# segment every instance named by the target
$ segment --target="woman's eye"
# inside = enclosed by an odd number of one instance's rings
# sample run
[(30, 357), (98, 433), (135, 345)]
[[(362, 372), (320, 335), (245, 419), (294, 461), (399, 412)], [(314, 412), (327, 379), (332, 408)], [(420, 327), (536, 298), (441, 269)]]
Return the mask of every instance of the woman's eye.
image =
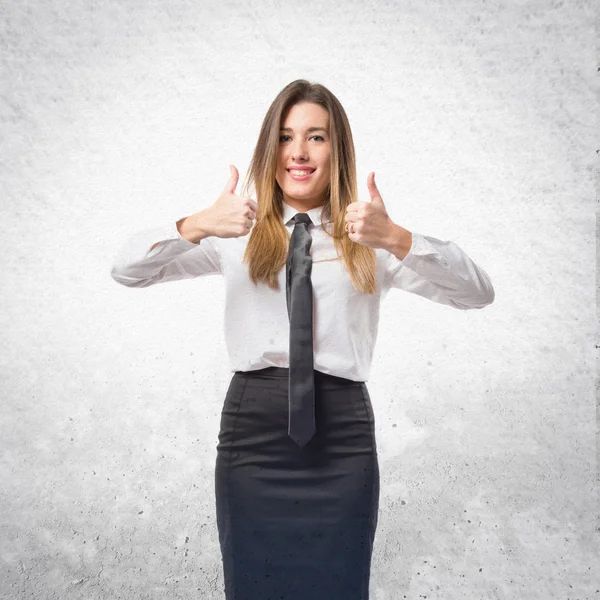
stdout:
[[(288, 138), (291, 136), (283, 135), (279, 137), (279, 140), (280, 142), (287, 141), (283, 138)], [(323, 141), (324, 141), (324, 138), (322, 136), (318, 135), (315, 135), (310, 137), (310, 139), (314, 138), (318, 138)]]

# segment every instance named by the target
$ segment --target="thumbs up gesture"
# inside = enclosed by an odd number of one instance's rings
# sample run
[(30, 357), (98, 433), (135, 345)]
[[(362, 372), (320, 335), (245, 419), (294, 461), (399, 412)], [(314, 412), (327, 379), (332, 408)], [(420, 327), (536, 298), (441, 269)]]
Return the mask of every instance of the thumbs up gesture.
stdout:
[(346, 229), (351, 240), (371, 248), (383, 248), (396, 253), (399, 244), (405, 244), (408, 240), (408, 247), (411, 248), (407, 236), (413, 236), (409, 231), (395, 224), (388, 215), (382, 198), (375, 183), (375, 173), (371, 172), (366, 180), (370, 196), (370, 202), (355, 202), (348, 205), (346, 209)]
[(202, 212), (201, 220), (206, 231), (212, 236), (223, 238), (241, 237), (248, 234), (256, 217), (258, 210), (258, 203), (250, 198), (243, 198), (235, 194), (239, 178), (238, 170), (234, 165), (230, 165), (230, 176), (222, 192), (214, 204)]

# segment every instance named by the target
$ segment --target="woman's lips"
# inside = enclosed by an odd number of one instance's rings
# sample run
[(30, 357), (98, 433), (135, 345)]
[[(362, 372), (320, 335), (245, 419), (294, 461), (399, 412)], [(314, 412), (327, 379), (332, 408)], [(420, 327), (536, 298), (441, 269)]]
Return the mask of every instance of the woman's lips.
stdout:
[(288, 170), (288, 173), (293, 180), (298, 181), (302, 181), (306, 180), (312, 176), (316, 170), (316, 169), (306, 175), (300, 176), (301, 175), (296, 175), (290, 170)]

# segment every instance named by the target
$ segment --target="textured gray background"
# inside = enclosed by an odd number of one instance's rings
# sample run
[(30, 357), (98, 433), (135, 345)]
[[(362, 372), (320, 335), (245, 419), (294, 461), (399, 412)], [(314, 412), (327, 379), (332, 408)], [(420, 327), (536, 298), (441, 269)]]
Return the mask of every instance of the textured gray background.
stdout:
[(381, 504), (371, 580), (372, 599), (599, 599), (595, 421), (595, 216), (596, 66), (593, 2), (542, 0), (350, 1), (325, 3), (146, 1), (23, 1), (0, 4), (0, 197), (2, 254), (0, 480), (0, 598), (198, 598), (223, 599), (221, 566), (215, 518), (213, 476), (220, 411), (230, 378), (222, 331), (224, 290), (221, 278), (211, 277), (136, 290), (119, 287), (108, 275), (118, 249), (133, 232), (172, 221), (213, 204), (227, 181), (230, 161), (244, 177), (266, 108), (282, 87), (300, 76), (327, 85), (345, 105), (356, 137), (361, 199), (368, 200), (367, 175), (372, 169), (392, 220), (410, 230), (454, 241), (488, 272), (496, 289), (496, 303), (481, 311), (458, 311), (394, 289), (382, 305), (380, 332), (369, 387), (375, 410), (381, 473)]

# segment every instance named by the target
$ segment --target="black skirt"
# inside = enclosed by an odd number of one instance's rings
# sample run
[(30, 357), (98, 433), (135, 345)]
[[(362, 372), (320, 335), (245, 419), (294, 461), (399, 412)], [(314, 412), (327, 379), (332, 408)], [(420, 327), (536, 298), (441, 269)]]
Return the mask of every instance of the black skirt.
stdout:
[(315, 436), (302, 448), (288, 436), (288, 368), (270, 367), (265, 369), (234, 373), (225, 399), (221, 417), (215, 473), (216, 512), (223, 567), (226, 600), (368, 600), (371, 558), (377, 523), (379, 500), (379, 474), (373, 410), (366, 384), (315, 371)]

